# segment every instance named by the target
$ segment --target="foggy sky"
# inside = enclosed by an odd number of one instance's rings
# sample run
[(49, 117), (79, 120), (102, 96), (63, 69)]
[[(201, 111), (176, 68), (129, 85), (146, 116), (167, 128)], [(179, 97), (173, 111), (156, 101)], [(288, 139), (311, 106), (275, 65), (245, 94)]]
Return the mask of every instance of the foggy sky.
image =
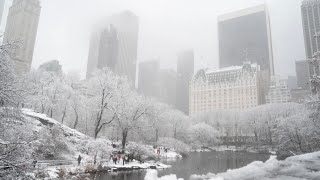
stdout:
[[(140, 25), (138, 56), (138, 61), (144, 61), (156, 58), (160, 59), (162, 68), (175, 68), (177, 52), (186, 48), (193, 48), (195, 51), (195, 60), (196, 70), (203, 67), (218, 68), (218, 62), (217, 15), (248, 7), (259, 4), (265, 1), (249, 0), (42, 0), (41, 4), (42, 8), (33, 60), (33, 67), (36, 68), (42, 63), (54, 59), (59, 60), (65, 72), (75, 71), (79, 71), (84, 78), (88, 56), (90, 35), (93, 26), (103, 18), (123, 10), (131, 10), (139, 17)], [(295, 67), (294, 62), (305, 58), (303, 35), (300, 6), (302, 0), (266, 0), (270, 14), (272, 36), (275, 68), (277, 74), (284, 75), (295, 75)]]

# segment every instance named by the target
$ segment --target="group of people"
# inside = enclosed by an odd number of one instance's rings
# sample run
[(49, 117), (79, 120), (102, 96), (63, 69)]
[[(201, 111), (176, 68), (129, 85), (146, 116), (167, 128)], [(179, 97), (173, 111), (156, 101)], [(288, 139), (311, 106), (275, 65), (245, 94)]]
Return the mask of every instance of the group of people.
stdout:
[(116, 152), (118, 153), (112, 153), (110, 157), (112, 160), (114, 164), (120, 163), (121, 158), (122, 160), (123, 165), (133, 161), (133, 155), (131, 154), (121, 153), (121, 151)]
[(168, 151), (168, 149), (163, 147), (158, 147), (154, 146), (154, 150), (155, 148), (158, 155), (162, 154), (161, 153), (161, 149), (162, 151), (163, 149), (166, 154)]

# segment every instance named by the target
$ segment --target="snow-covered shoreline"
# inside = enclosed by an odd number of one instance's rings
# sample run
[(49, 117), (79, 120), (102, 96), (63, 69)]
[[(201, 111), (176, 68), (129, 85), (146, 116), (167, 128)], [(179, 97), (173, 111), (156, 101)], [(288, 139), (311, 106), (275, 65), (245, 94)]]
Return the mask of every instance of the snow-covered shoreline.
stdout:
[[(192, 175), (189, 180), (241, 180), (264, 179), (270, 179), (292, 180), (297, 179), (314, 180), (319, 179), (320, 175), (320, 151), (317, 152), (295, 156), (290, 157), (285, 160), (281, 161), (277, 160), (275, 156), (271, 156), (270, 159), (265, 162), (257, 161), (251, 163), (244, 167), (237, 169), (227, 171), (223, 173), (213, 174), (214, 173), (209, 173), (205, 175)], [(175, 175), (165, 176), (158, 179), (156, 171), (148, 170), (145, 180), (181, 180), (183, 179), (178, 179)]]

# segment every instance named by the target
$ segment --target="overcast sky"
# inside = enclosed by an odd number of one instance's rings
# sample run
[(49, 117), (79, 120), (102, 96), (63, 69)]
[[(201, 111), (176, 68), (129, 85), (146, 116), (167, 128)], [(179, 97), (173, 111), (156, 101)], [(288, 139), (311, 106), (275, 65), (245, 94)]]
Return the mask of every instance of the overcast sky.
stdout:
[[(196, 69), (203, 67), (218, 68), (217, 15), (260, 4), (264, 0), (145, 0), (42, 0), (41, 4), (42, 8), (33, 62), (33, 67), (36, 68), (42, 63), (54, 59), (59, 60), (65, 72), (74, 71), (79, 71), (83, 77), (85, 75), (89, 46), (90, 33), (93, 26), (103, 18), (123, 10), (131, 10), (139, 17), (140, 25), (138, 56), (138, 61), (144, 61), (159, 57), (163, 68), (175, 67), (176, 61), (176, 53), (181, 50), (187, 48), (193, 48), (195, 51), (195, 63)], [(274, 57), (276, 73), (282, 75), (295, 75), (295, 60), (305, 59), (305, 55), (301, 17), (300, 6), (302, 0), (266, 0), (270, 12)]]

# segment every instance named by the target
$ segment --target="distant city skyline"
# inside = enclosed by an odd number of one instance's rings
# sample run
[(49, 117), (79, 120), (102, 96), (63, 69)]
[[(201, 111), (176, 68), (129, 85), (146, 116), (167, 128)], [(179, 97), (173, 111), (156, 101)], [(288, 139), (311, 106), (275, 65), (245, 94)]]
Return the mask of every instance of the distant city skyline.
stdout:
[[(141, 26), (139, 34), (138, 62), (145, 61), (156, 57), (160, 59), (161, 63), (161, 68), (175, 68), (176, 64), (176, 53), (182, 49), (189, 48), (193, 48), (195, 52), (195, 69), (199, 69), (205, 67), (218, 68), (218, 50), (217, 27), (217, 19), (218, 15), (253, 6), (263, 3), (265, 1), (249, 0), (230, 0), (215, 2), (208, 0), (199, 1), (191, 0), (186, 1), (178, 0), (171, 1), (139, 0), (134, 1), (122, 0), (112, 0), (108, 1), (100, 0), (74, 0), (68, 1), (57, 0), (53, 1), (42, 1), (43, 12), (41, 16), (33, 64), (34, 69), (44, 62), (53, 59), (59, 59), (65, 72), (76, 70), (81, 71), (83, 78), (86, 72), (86, 63), (88, 56), (88, 51), (91, 28), (98, 20), (126, 9), (133, 11), (139, 17)], [(266, 0), (270, 13), (270, 17), (273, 41), (275, 72), (284, 75), (295, 75), (295, 61), (305, 59), (304, 43), (301, 18), (301, 0), (284, 1), (274, 0)], [(56, 14), (56, 6), (61, 10)], [(184, 4), (183, 8), (180, 3)], [(77, 6), (73, 6), (76, 2)], [(281, 16), (284, 14), (288, 16)]]

